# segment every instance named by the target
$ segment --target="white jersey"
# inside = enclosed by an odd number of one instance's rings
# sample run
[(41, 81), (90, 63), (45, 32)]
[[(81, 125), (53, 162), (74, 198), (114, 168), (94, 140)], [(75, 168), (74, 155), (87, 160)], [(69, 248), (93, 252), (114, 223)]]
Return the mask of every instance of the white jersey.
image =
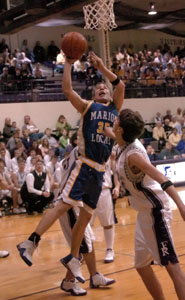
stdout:
[(59, 164), (60, 164), (60, 166), (55, 172), (55, 177), (57, 181), (60, 185), (60, 187), (61, 191), (64, 187), (69, 176), (71, 172), (71, 169), (74, 167), (76, 159), (78, 158), (78, 149), (76, 146), (70, 153), (70, 155), (66, 158), (62, 160)]
[(110, 157), (106, 163), (105, 168), (105, 172), (103, 178), (102, 190), (103, 189), (107, 188), (111, 189), (113, 185), (112, 184), (112, 178), (111, 174), (112, 176), (111, 165), (111, 160)]
[(116, 165), (117, 171), (119, 176), (120, 184), (123, 184), (126, 189), (130, 192), (129, 200), (132, 207), (138, 211), (148, 208), (154, 208), (165, 209), (170, 210), (170, 206), (169, 197), (162, 189), (159, 183), (154, 180), (150, 177), (142, 172), (136, 173), (135, 170), (130, 168), (128, 164), (128, 157), (133, 154), (138, 153), (142, 155), (149, 163), (150, 161), (144, 147), (137, 138), (133, 143), (124, 146), (119, 148), (117, 154)]

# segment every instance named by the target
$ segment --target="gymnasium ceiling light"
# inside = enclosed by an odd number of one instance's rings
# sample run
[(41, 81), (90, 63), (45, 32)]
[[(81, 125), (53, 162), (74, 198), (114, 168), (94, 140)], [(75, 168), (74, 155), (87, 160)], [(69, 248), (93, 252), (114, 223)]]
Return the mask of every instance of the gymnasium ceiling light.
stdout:
[(157, 11), (156, 11), (154, 2), (150, 2), (150, 9), (148, 13), (150, 15), (156, 15), (157, 13)]

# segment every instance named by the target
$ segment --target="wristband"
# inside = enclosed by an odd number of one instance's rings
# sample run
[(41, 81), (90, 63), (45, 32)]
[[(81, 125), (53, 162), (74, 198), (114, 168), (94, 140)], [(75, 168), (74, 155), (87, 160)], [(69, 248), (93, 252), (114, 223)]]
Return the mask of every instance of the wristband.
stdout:
[(169, 180), (167, 181), (166, 181), (161, 184), (161, 188), (165, 191), (168, 187), (172, 186), (174, 184)]
[(114, 86), (115, 86), (119, 84), (120, 80), (120, 78), (118, 77), (113, 81), (110, 83)]

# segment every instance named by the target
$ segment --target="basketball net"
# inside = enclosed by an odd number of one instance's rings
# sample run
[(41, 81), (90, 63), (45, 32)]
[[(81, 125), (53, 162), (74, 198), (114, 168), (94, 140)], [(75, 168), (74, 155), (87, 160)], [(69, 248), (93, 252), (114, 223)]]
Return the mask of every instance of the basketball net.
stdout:
[(100, 48), (101, 56), (106, 66), (110, 69), (110, 54), (109, 37), (108, 30), (110, 31), (117, 27), (116, 23), (115, 22), (115, 17), (113, 9), (114, 0), (100, 0), (85, 6), (84, 5), (83, 9), (85, 21), (85, 25), (84, 29), (99, 30), (99, 40), (101, 41), (100, 46)]

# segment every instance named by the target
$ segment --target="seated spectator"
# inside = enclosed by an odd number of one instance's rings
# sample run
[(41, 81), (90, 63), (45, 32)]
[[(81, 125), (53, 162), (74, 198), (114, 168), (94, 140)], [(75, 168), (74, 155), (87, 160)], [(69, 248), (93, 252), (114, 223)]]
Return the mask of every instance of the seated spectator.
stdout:
[(35, 124), (34, 124), (29, 115), (25, 115), (24, 118), (24, 124), (22, 128), (22, 132), (25, 129), (27, 129), (29, 133), (29, 135), (31, 139), (31, 141), (36, 140), (37, 140), (43, 137), (43, 133), (39, 132), (39, 130)]
[(54, 174), (56, 170), (56, 169), (60, 167), (60, 163), (58, 161), (58, 157), (59, 156), (55, 155), (51, 158), (51, 162), (50, 160), (46, 165), (46, 170), (49, 171), (52, 176), (54, 176)]
[(41, 71), (41, 67), (40, 63), (36, 63), (35, 65), (35, 69), (34, 70), (33, 75), (35, 79), (46, 79), (46, 75), (45, 77), (42, 70)]
[(19, 204), (19, 209), (21, 213), (25, 213), (26, 211), (26, 209), (22, 206), (23, 201), (22, 200), (20, 195), (20, 191), (22, 186), (24, 183), (26, 179), (27, 172), (26, 170), (25, 161), (22, 157), (18, 157), (17, 162), (18, 160), (18, 170), (13, 172), (12, 175), (12, 181), (14, 185), (17, 190), (17, 201), (21, 206)]
[(11, 123), (11, 119), (9, 118), (5, 118), (5, 121), (3, 131), (3, 135), (6, 140), (6, 141), (11, 137), (13, 136), (14, 131)]
[(43, 159), (45, 155), (49, 154), (50, 145), (48, 139), (47, 138), (43, 138), (41, 141), (41, 145), (39, 147), (41, 151), (42, 155)]
[(185, 153), (185, 133), (183, 133), (181, 138), (176, 147), (177, 150), (181, 153)]
[(181, 121), (180, 120), (182, 117), (182, 109), (179, 107), (178, 106), (176, 113), (176, 117), (177, 121)]
[(165, 118), (164, 122), (164, 126), (163, 127), (165, 131), (167, 138), (168, 138), (171, 133), (173, 128), (170, 126), (170, 119), (166, 118)]
[(13, 86), (12, 77), (8, 72), (8, 67), (4, 67), (3, 70), (2, 74), (0, 76), (1, 88), (3, 92), (9, 92), (13, 90)]
[(56, 136), (59, 137), (61, 136), (61, 130), (63, 129), (70, 130), (71, 128), (71, 126), (67, 121), (64, 115), (60, 115), (57, 121), (56, 126)]
[(53, 199), (54, 198), (54, 194), (50, 192), (50, 184), (48, 176), (46, 172), (43, 172), (43, 161), (39, 160), (37, 160), (35, 166), (35, 170), (26, 176), (26, 180), (21, 189), (20, 193), (27, 210), (28, 214), (32, 214), (35, 211), (39, 212), (37, 213), (42, 213), (45, 206), (50, 203)]
[(60, 52), (56, 57), (56, 71), (60, 73), (63, 73), (64, 68), (65, 58), (64, 54), (62, 50), (60, 50)]
[(34, 47), (33, 51), (35, 58), (35, 62), (41, 62), (41, 63), (45, 61), (45, 49), (41, 46), (40, 41), (37, 41)]
[(177, 129), (179, 134), (182, 134), (182, 130), (185, 125), (185, 118), (183, 117), (182, 117), (176, 126)]
[(154, 149), (151, 145), (147, 145), (146, 150), (148, 156), (150, 160), (151, 161), (155, 161), (160, 159), (158, 155), (156, 154)]
[(154, 123), (158, 123), (156, 122), (160, 121), (162, 122), (162, 116), (160, 112), (157, 112), (155, 118), (154, 119)]
[(17, 142), (20, 138), (20, 130), (18, 129), (17, 128), (14, 132), (13, 136), (10, 138), (9, 139), (6, 146), (10, 153), (11, 157), (12, 159), (14, 155), (14, 151), (17, 147)]
[(44, 156), (44, 165), (46, 166), (48, 162), (50, 162), (52, 159), (54, 155), (55, 157), (55, 150), (51, 148), (49, 149), (49, 153)]
[(67, 145), (64, 151), (64, 157), (68, 157), (68, 156), (73, 149), (74, 148), (77, 146), (77, 132), (73, 133), (73, 134), (70, 139), (70, 144)]
[(48, 47), (47, 52), (47, 56), (49, 61), (54, 61), (58, 53), (60, 53), (60, 49), (56, 46), (54, 41), (53, 39), (50, 43), (50, 45)]
[(169, 135), (168, 140), (172, 145), (174, 147), (176, 147), (179, 142), (181, 138), (181, 136), (182, 135), (178, 134), (177, 128), (173, 128), (172, 131), (173, 132)]
[(171, 123), (170, 121), (169, 126), (171, 126), (173, 128), (177, 127), (179, 123), (177, 120), (177, 119), (175, 115), (173, 115), (171, 119)]
[(31, 149), (30, 151), (30, 155), (27, 157), (26, 162), (26, 169), (29, 170), (32, 168), (33, 168), (32, 159), (35, 158), (36, 158), (36, 153), (34, 149)]
[(11, 207), (13, 201), (13, 214), (17, 214), (21, 213), (18, 207), (17, 196), (17, 190), (15, 189), (11, 179), (10, 173), (8, 171), (5, 165), (5, 164), (4, 160), (0, 159), (0, 173), (2, 177), (3, 181), (4, 180), (8, 187), (8, 189), (1, 189), (0, 192), (0, 200), (2, 201), (4, 208), (5, 214), (9, 214), (9, 210)]
[(46, 138), (48, 141), (51, 148), (58, 148), (59, 146), (57, 141), (51, 134), (52, 132), (50, 128), (48, 128), (45, 130), (45, 134), (42, 139)]
[(163, 149), (159, 155), (159, 156), (161, 160), (168, 159), (179, 158), (180, 156), (180, 155), (179, 151), (174, 148), (170, 142), (166, 142), (165, 148)]
[(19, 169), (18, 164), (18, 158), (20, 157), (20, 153), (18, 149), (15, 149), (14, 154), (14, 156), (11, 160), (11, 168), (13, 172), (14, 172), (18, 171), (18, 167)]
[(5, 142), (1, 141), (3, 142), (0, 142), (0, 150), (4, 149), (6, 154), (6, 158), (7, 156), (10, 160), (11, 157), (9, 152), (7, 148), (6, 150), (6, 146)]
[(23, 131), (23, 135), (22, 139), (21, 139), (25, 149), (25, 152), (28, 153), (31, 148), (32, 144), (32, 143), (31, 139), (29, 135), (29, 131), (28, 129), (24, 129)]
[(6, 167), (9, 172), (11, 172), (12, 168), (11, 160), (9, 156), (6, 155), (6, 150), (3, 148), (1, 148), (0, 151), (0, 157), (3, 161), (4, 159), (5, 165)]
[(165, 144), (167, 139), (165, 131), (162, 125), (161, 121), (158, 121), (155, 126), (153, 130), (153, 138), (158, 141), (158, 146), (159, 150), (161, 150)]
[(164, 122), (166, 120), (164, 119), (169, 119), (171, 122), (172, 116), (172, 114), (170, 109), (169, 108), (166, 112), (166, 114), (163, 118)]
[(20, 67), (16, 67), (15, 72), (14, 79), (15, 89), (19, 91), (23, 91), (24, 90), (23, 77), (21, 73), (21, 69)]
[(31, 150), (35, 150), (36, 155), (40, 155), (42, 158), (42, 153), (40, 148), (39, 147), (38, 141), (37, 140), (33, 140)]
[(62, 129), (61, 132), (61, 136), (59, 140), (59, 144), (62, 149), (64, 150), (69, 143), (69, 135), (68, 137), (69, 133), (68, 130), (64, 129)]
[(80, 82), (85, 79), (86, 79), (86, 72), (89, 65), (86, 58), (86, 55), (83, 55), (81, 59), (74, 62), (74, 64), (73, 73), (77, 76), (77, 80), (81, 81)]
[(4, 73), (3, 72), (3, 70), (6, 66), (4, 62), (3, 56), (2, 58), (0, 55), (0, 74)]

